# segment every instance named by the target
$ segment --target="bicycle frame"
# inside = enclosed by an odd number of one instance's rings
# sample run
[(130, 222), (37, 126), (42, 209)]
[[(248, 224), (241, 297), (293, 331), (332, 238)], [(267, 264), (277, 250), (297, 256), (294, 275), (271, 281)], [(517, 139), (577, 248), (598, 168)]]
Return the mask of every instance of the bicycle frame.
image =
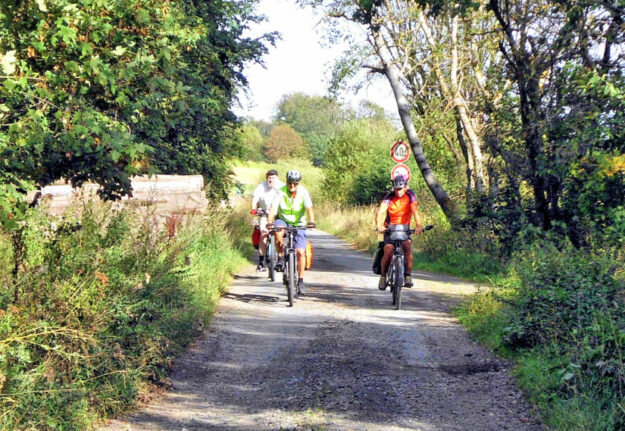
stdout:
[[(401, 296), (401, 292), (404, 285), (405, 279), (404, 275), (405, 259), (402, 243), (407, 239), (397, 239), (392, 241), (394, 249), (386, 274), (387, 276), (386, 283), (390, 288), (392, 296), (392, 303), (397, 310), (401, 309), (402, 300)], [(414, 234), (416, 230), (403, 228), (403, 225), (390, 225), (388, 231), (389, 233), (396, 232), (404, 232), (408, 234)], [(424, 232), (433, 228), (433, 225), (426, 225), (423, 230)]]
[[(400, 239), (392, 241), (394, 248), (393, 254), (387, 271), (387, 283), (390, 287), (392, 298), (392, 303), (398, 311), (401, 307), (401, 291), (404, 284), (405, 258), (402, 245), (405, 240), (398, 240)], [(415, 232), (412, 228), (408, 230), (401, 230), (411, 235)], [(391, 227), (390, 232), (394, 231)]]
[(287, 226), (285, 227), (276, 227), (272, 229), (272, 231), (283, 230), (285, 231), (284, 240), (284, 261), (283, 284), (286, 286), (289, 306), (293, 306), (294, 297), (296, 297), (297, 282), (299, 273), (298, 264), (297, 251), (295, 247), (295, 235), (296, 231), (301, 229), (305, 230), (307, 227), (301, 227)]

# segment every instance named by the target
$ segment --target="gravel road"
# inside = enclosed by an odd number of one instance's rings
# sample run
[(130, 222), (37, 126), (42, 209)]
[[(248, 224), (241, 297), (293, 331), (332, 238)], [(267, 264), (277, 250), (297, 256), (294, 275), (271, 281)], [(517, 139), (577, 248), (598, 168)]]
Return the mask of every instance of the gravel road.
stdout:
[(476, 290), (473, 285), (450, 277), (413, 271), (414, 288), (403, 290), (402, 311), (393, 310), (390, 292), (377, 290), (377, 277), (370, 272), (371, 259), (367, 254), (351, 250), (340, 240), (319, 230), (310, 230), (315, 255), (312, 268), (305, 276), (308, 294), (296, 301), (293, 308), (287, 307), (285, 290), (281, 282), (269, 282), (265, 273), (256, 273), (251, 265), (238, 275), (222, 300), (208, 331), (185, 356), (180, 358), (171, 377), (171, 388), (134, 415), (107, 424), (101, 430), (343, 430), (543, 430), (509, 375), (510, 364), (497, 358), (473, 341), (449, 313), (450, 305)]

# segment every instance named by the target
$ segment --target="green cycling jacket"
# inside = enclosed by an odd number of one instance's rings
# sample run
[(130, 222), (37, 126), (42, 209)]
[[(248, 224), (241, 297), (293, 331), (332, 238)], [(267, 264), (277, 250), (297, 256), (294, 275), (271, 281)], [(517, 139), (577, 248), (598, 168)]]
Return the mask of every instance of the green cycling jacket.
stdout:
[(306, 226), (306, 211), (304, 197), (304, 193), (297, 193), (295, 197), (291, 199), (291, 195), (287, 185), (279, 189), (279, 199), (277, 217), (294, 226)]

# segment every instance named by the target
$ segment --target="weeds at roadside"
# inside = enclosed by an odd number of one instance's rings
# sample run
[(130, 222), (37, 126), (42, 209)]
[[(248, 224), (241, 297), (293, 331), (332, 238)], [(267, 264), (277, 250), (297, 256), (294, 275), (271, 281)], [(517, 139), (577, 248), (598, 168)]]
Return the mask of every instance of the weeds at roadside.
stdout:
[(625, 329), (625, 304), (623, 296), (625, 281), (617, 269), (623, 265), (608, 253), (594, 254), (588, 251), (568, 248), (555, 248), (552, 244), (541, 243), (527, 249), (514, 260), (514, 269), (505, 280), (507, 284), (488, 293), (476, 295), (470, 303), (455, 311), (460, 320), (478, 340), (497, 352), (513, 359), (518, 382), (538, 408), (545, 423), (555, 430), (616, 430), (625, 427)]
[(16, 278), (11, 277), (10, 239), (0, 234), (0, 279), (5, 287), (0, 296), (0, 429), (84, 429), (92, 427), (100, 418), (122, 412), (131, 406), (138, 395), (150, 386), (163, 382), (173, 358), (195, 339), (208, 321), (215, 303), (234, 272), (245, 261), (240, 252), (232, 245), (226, 225), (227, 214), (211, 208), (206, 216), (192, 216), (176, 226), (176, 236), (170, 236), (150, 213), (140, 217), (129, 212), (110, 211), (110, 206), (89, 204), (81, 210), (81, 217), (67, 217), (63, 220), (51, 220), (34, 210), (30, 213), (25, 232), (26, 253)]

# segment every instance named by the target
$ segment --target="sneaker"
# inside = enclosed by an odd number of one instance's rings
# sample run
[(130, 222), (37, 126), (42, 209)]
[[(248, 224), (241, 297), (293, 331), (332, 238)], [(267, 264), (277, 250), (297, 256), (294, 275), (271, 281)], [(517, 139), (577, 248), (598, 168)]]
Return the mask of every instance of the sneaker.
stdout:
[(386, 276), (382, 275), (379, 280), (378, 286), (379, 290), (380, 290), (384, 291), (386, 288)]
[(413, 286), (413, 283), (410, 275), (406, 275), (405, 277), (405, 281), (404, 283), (405, 287), (410, 288)]
[(256, 272), (263, 272), (267, 270), (263, 263), (259, 263), (256, 268)]
[(297, 291), (298, 295), (304, 295), (306, 294), (305, 285), (303, 281), (304, 280), (299, 280), (297, 286)]

